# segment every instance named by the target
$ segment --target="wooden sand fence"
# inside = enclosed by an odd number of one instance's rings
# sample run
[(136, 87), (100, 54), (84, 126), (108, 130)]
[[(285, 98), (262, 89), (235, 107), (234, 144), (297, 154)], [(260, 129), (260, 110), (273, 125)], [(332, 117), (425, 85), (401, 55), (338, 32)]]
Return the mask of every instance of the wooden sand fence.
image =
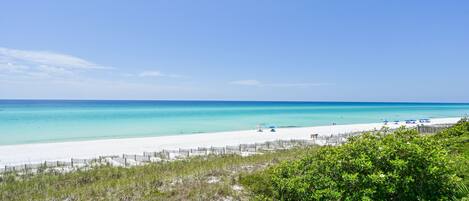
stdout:
[(436, 124), (434, 125), (417, 125), (417, 129), (419, 133), (426, 134), (432, 134), (437, 133), (454, 125), (455, 124)]
[(246, 156), (259, 153), (263, 151), (272, 151), (296, 147), (313, 145), (313, 140), (276, 140), (261, 143), (233, 145), (222, 147), (200, 147), (188, 149), (168, 150), (163, 150), (155, 152), (145, 152), (141, 155), (137, 154), (124, 154), (117, 156), (103, 156), (91, 159), (79, 159), (73, 158), (68, 161), (48, 161), (41, 163), (34, 164), (6, 165), (0, 168), (0, 173), (35, 173), (43, 171), (54, 171), (65, 172), (90, 168), (95, 166), (106, 165), (128, 167), (150, 163), (184, 159), (192, 157), (204, 157), (212, 155), (230, 155), (230, 154)]

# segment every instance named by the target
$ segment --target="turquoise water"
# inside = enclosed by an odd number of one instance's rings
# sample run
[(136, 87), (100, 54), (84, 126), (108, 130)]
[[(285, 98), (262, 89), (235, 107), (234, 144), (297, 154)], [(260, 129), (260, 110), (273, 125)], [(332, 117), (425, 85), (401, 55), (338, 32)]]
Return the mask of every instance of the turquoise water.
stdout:
[(257, 124), (275, 125), (279, 127), (329, 125), (333, 123), (342, 124), (380, 122), (386, 119), (391, 121), (408, 119), (454, 117), (469, 114), (469, 104), (423, 103), (367, 103), (345, 102), (247, 102), (225, 101), (74, 101), (52, 100), (0, 100), (0, 145), (48, 142), (85, 140), (115, 138), (190, 134), (194, 133), (237, 130), (254, 129)]

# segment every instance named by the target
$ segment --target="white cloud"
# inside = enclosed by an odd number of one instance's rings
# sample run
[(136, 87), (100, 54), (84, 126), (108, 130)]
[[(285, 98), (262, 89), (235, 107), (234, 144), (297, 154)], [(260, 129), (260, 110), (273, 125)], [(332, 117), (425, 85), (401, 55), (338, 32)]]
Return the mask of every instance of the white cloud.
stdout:
[(92, 62), (73, 56), (65, 54), (49, 52), (45, 51), (35, 51), (12, 49), (0, 47), (0, 66), (9, 65), (23, 65), (27, 64), (32, 65), (38, 65), (57, 66), (63, 68), (88, 69), (108, 69), (111, 67), (106, 67), (98, 65)]
[[(140, 73), (126, 73), (118, 70), (108, 71), (102, 69), (110, 69), (110, 67), (105, 67), (84, 59), (65, 54), (40, 51), (30, 51), (4, 48), (0, 47), (0, 92), (0, 98), (12, 97), (17, 98), (106, 98), (127, 98), (125, 99), (152, 97), (152, 94), (157, 94), (161, 93), (177, 95), (194, 91), (193, 86), (178, 83), (176, 84), (155, 83), (148, 80), (143, 81), (142, 77), (167, 77), (171, 78), (184, 77), (180, 75), (174, 74), (163, 73), (159, 71), (144, 71)], [(137, 77), (141, 79), (131, 79)]]
[(141, 74), (137, 74), (141, 77), (156, 77), (163, 76), (163, 74), (161, 72), (157, 71), (145, 71), (143, 72), (139, 73)]
[(314, 87), (319, 86), (332, 85), (328, 83), (263, 83), (257, 80), (236, 80), (238, 81), (233, 81), (229, 82), (229, 84), (240, 85), (248, 86), (265, 87)]
[(9, 73), (19, 73), (23, 72), (28, 69), (30, 69), (26, 66), (18, 65), (14, 65), (11, 63), (1, 63), (1, 60), (0, 63), (0, 72)]
[(73, 71), (64, 68), (58, 67), (44, 65), (42, 65), (38, 67), (39, 71), (46, 73), (50, 75), (72, 75), (74, 74)]
[(12, 49), (0, 47), (0, 74), (13, 78), (24, 79), (41, 78), (39, 79), (65, 78), (69, 78), (81, 72), (85, 71), (106, 69), (110, 69), (110, 67), (101, 66), (89, 61), (73, 56), (65, 54), (42, 51), (35, 51)]
[(238, 85), (251, 86), (261, 86), (261, 82), (257, 80), (238, 80), (234, 81), (231, 81), (230, 84)]
[(281, 87), (314, 87), (321, 86), (332, 85), (328, 83), (278, 83), (276, 84), (267, 84), (264, 86)]
[(140, 73), (139, 72), (138, 76), (143, 77), (164, 77), (177, 78), (182, 77), (181, 75), (173, 74), (166, 74), (162, 73), (159, 71), (144, 71)]

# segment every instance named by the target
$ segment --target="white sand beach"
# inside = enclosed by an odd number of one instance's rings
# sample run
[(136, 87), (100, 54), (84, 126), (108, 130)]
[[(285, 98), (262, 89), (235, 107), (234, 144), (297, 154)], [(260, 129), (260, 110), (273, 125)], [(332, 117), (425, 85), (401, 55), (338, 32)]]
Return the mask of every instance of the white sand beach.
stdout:
[[(291, 139), (310, 139), (310, 135), (314, 133), (321, 135), (330, 135), (358, 131), (364, 131), (383, 128), (384, 123), (371, 123), (367, 124), (336, 125), (293, 128), (277, 128), (275, 132), (270, 132), (266, 129), (262, 132), (258, 132), (254, 129), (250, 130), (184, 135), (154, 137), (115, 139), (86, 141), (32, 144), (10, 145), (0, 146), (0, 166), (33, 163), (38, 163), (46, 161), (68, 161), (72, 158), (86, 159), (109, 155), (132, 154), (141, 154), (145, 151), (159, 151), (163, 149), (193, 148), (200, 147), (220, 146), (244, 144), (269, 141), (280, 139), (286, 140)], [(431, 119), (431, 123), (425, 124), (438, 124), (453, 123), (457, 122), (460, 118), (443, 118), (439, 119)], [(407, 125), (403, 122), (396, 124), (390, 122), (386, 127), (395, 128), (402, 126), (416, 126), (416, 124), (411, 125)]]

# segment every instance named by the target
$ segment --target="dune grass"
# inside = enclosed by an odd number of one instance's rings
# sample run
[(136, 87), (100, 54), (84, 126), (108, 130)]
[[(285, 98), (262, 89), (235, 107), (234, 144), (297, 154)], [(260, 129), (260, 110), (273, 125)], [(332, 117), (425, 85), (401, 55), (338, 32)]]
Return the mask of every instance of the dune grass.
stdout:
[(32, 175), (5, 175), (0, 178), (0, 200), (222, 200), (248, 200), (248, 195), (239, 183), (240, 174), (261, 170), (285, 160), (293, 160), (306, 153), (314, 151), (317, 147), (307, 147), (271, 152), (245, 157), (235, 155), (202, 157), (192, 158), (188, 160), (149, 164), (141, 166), (126, 168), (106, 166), (94, 168), (90, 170), (67, 173), (57, 173), (51, 172)]

